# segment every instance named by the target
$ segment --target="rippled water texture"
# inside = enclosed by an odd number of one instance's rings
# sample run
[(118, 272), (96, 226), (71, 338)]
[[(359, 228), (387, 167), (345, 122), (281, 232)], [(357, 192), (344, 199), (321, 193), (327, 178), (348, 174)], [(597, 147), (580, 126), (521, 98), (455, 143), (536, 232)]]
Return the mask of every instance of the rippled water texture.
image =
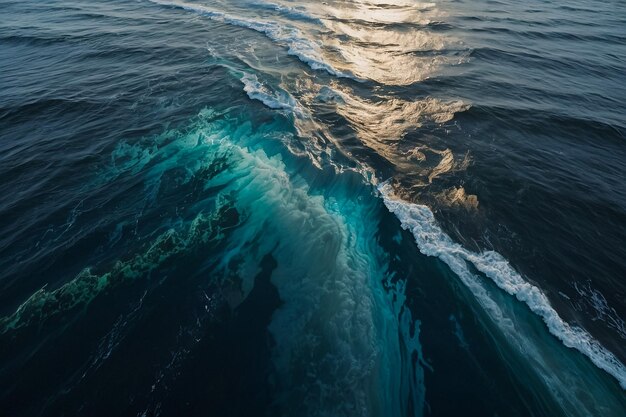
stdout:
[(148, 416), (191, 415), (242, 416), (623, 416), (626, 412), (626, 239), (626, 83), (626, 7), (623, 2), (594, 0), (542, 1), (247, 1), (1, 1), (0, 31), (0, 416)]

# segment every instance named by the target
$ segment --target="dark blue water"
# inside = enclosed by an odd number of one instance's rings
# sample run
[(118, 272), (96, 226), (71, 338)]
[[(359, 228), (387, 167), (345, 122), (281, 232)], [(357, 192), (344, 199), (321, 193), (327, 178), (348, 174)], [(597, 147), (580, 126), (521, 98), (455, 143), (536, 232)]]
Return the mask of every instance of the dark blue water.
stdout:
[(626, 4), (616, 0), (419, 2), (410, 0), (304, 2), (201, 1), (0, 1), (0, 315), (0, 416), (151, 416), (190, 415), (243, 416), (623, 416), (626, 412), (626, 181)]

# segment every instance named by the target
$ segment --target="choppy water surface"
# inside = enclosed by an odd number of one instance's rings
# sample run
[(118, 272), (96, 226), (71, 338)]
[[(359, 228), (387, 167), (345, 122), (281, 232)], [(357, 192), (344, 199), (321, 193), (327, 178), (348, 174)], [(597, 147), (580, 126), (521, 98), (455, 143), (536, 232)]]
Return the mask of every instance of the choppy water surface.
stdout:
[(103, 415), (340, 416), (623, 416), (626, 411), (626, 181), (626, 6), (620, 1), (354, 1), (2, 1), (0, 46), (0, 414), (15, 416)]

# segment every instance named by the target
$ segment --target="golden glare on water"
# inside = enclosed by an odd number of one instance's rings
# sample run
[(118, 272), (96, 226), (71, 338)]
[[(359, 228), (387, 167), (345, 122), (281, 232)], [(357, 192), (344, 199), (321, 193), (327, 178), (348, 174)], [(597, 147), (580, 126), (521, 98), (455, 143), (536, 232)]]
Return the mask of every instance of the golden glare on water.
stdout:
[(376, 101), (372, 101), (359, 98), (348, 89), (333, 83), (335, 93), (340, 97), (336, 111), (341, 115), (352, 125), (363, 144), (398, 165), (409, 159), (401, 149), (402, 140), (407, 133), (419, 128), (426, 122), (443, 123), (451, 120), (455, 113), (466, 110), (468, 106), (460, 101), (445, 102), (431, 97), (413, 101), (406, 101), (391, 97), (378, 97)]
[(342, 2), (325, 2), (325, 4), (320, 5), (320, 9), (328, 15), (340, 20), (346, 20), (359, 21), (373, 23), (414, 23), (425, 24), (429, 23), (431, 18), (440, 13), (435, 10), (435, 3), (419, 3), (412, 1), (397, 1), (390, 0), (386, 1), (364, 1)]
[[(433, 31), (427, 26), (443, 16), (434, 3), (417, 3), (406, 0), (324, 2), (306, 10), (318, 20), (314, 27), (303, 26), (317, 42), (324, 60), (341, 73), (354, 75), (356, 79), (372, 81), (380, 85), (393, 86), (405, 86), (420, 82), (436, 74), (442, 66), (460, 62), (446, 53), (446, 49), (457, 43), (447, 35)], [(388, 162), (399, 172), (411, 176), (422, 187), (427, 187), (442, 176), (466, 168), (468, 161), (468, 155), (454, 155), (451, 149), (412, 145), (405, 137), (426, 124), (438, 125), (452, 120), (455, 114), (467, 110), (470, 106), (459, 100), (446, 101), (432, 97), (417, 97), (409, 99), (377, 94), (363, 95), (340, 80), (332, 80), (327, 86), (308, 81), (298, 86), (300, 91), (308, 91), (307, 105), (320, 100), (332, 105), (335, 113), (341, 115), (353, 130), (360, 144)], [(469, 199), (463, 206), (476, 207), (475, 196), (465, 196), (459, 189), (441, 194), (441, 199), (456, 204)]]
[[(443, 50), (449, 42), (441, 35), (428, 30), (426, 26), (441, 15), (433, 3), (416, 3), (404, 1), (371, 2), (330, 3), (322, 5), (316, 12), (326, 29), (320, 33), (326, 57), (340, 71), (351, 73), (361, 79), (368, 79), (381, 84), (394, 85), (408, 85), (426, 79), (443, 64), (450, 60), (437, 52)], [(414, 25), (409, 31), (404, 27), (389, 25), (395, 23), (401, 23)]]
[(350, 42), (340, 41), (341, 37), (331, 36), (325, 37), (324, 43), (334, 48), (341, 59), (335, 65), (343, 71), (349, 71), (362, 79), (369, 79), (382, 84), (393, 85), (406, 85), (421, 81), (429, 77), (445, 60), (440, 56), (421, 56), (418, 52), (431, 51), (437, 51), (443, 49), (445, 44), (440, 36), (419, 32), (410, 34), (392, 31), (387, 29), (369, 28), (338, 22), (329, 21), (324, 23), (335, 33), (341, 33), (349, 36)]
[[(330, 1), (316, 4), (282, 0), (279, 4), (272, 3), (272, 10), (278, 10), (285, 15), (272, 15), (270, 22), (278, 22), (276, 27), (272, 26), (268, 36), (300, 52), (299, 58), (314, 69), (321, 69), (321, 77), (288, 75), (282, 67), (278, 73), (287, 80), (295, 78), (295, 85), (285, 81), (280, 88), (293, 94), (289, 106), (296, 114), (295, 122), (297, 130), (304, 136), (313, 138), (304, 145), (305, 151), (317, 164), (318, 155), (324, 152), (326, 141), (330, 141), (345, 154), (361, 151), (353, 147), (355, 138), (363, 149), (368, 149), (390, 165), (401, 175), (409, 176), (421, 187), (438, 186), (438, 180), (467, 167), (468, 155), (455, 155), (450, 149), (432, 144), (417, 145), (412, 135), (427, 124), (429, 129), (451, 121), (457, 113), (467, 110), (469, 105), (459, 100), (449, 100), (409, 93), (413, 88), (405, 89), (408, 93), (402, 97), (391, 93), (381, 94), (383, 86), (411, 86), (438, 74), (441, 69), (461, 62), (464, 58), (457, 53), (460, 44), (447, 33), (432, 30), (431, 23), (443, 20), (444, 15), (434, 3), (418, 3), (408, 0)], [(315, 110), (320, 103), (325, 108), (342, 117), (354, 133), (345, 139), (336, 139), (316, 118)], [(441, 199), (456, 205), (467, 199), (458, 188), (441, 195)], [(267, 26), (257, 25), (257, 29), (268, 35)], [(373, 82), (355, 84), (345, 78)], [(242, 61), (249, 62), (248, 56), (241, 56)], [(471, 203), (464, 206), (476, 206), (470, 196)], [(324, 73), (330, 73), (330, 79), (324, 77)]]

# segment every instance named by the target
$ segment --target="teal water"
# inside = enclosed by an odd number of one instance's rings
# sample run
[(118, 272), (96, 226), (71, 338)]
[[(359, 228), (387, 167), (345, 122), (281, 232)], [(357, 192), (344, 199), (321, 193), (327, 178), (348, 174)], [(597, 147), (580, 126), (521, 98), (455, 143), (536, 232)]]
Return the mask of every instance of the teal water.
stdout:
[[(623, 84), (611, 85), (623, 67), (625, 9), (619, 5), (598, 7), (546, 5), (393, 2), (261, 3), (246, 2), (110, 1), (94, 4), (78, 0), (49, 3), (4, 1), (1, 6), (9, 18), (0, 24), (0, 219), (0, 410), (9, 415), (206, 415), (387, 416), (457, 415), (622, 416), (625, 410), (623, 239), (626, 194), (619, 179), (623, 168)], [(585, 14), (595, 15), (595, 25), (585, 24)]]

